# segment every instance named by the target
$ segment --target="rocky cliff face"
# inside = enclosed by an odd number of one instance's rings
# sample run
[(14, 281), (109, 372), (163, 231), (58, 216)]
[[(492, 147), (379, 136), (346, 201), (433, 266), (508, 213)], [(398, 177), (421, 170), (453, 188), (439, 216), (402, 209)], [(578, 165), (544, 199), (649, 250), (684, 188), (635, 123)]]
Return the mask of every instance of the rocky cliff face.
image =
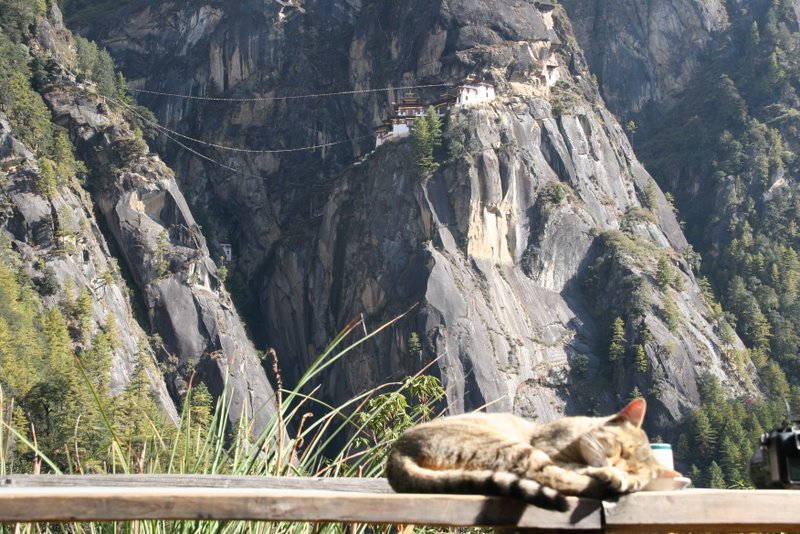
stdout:
[[(736, 392), (747, 388), (746, 372), (730, 362), (689, 267), (680, 253), (687, 244), (667, 202), (635, 157), (622, 130), (600, 100), (565, 17), (557, 6), (516, 0), (368, 1), (306, 1), (303, 13), (273, 3), (133, 2), (91, 27), (91, 35), (108, 45), (135, 87), (170, 93), (262, 98), (251, 102), (200, 101), (153, 95), (141, 97), (169, 127), (196, 138), (259, 152), (247, 154), (193, 144), (206, 156), (238, 171), (227, 170), (164, 142), (159, 149), (177, 170), (177, 181), (203, 217), (212, 242), (233, 241), (237, 274), (256, 297), (251, 317), (265, 342), (275, 347), (295, 377), (349, 319), (363, 313), (375, 325), (416, 304), (412, 318), (339, 364), (323, 384), (329, 397), (340, 398), (374, 384), (415, 371), (432, 360), (448, 391), (451, 410), (460, 411), (490, 403), (490, 410), (509, 410), (548, 420), (563, 412), (607, 411), (637, 388), (653, 401), (659, 424), (669, 423), (698, 401), (697, 378), (710, 371)], [(370, 131), (388, 112), (394, 93), (385, 91), (293, 101), (280, 96), (409, 85), (457, 83), (470, 74), (494, 80), (499, 96), (491, 104), (449, 110), (441, 169), (429, 176), (419, 176), (406, 141), (387, 143), (357, 167), (348, 164), (371, 147)], [(621, 366), (607, 359), (612, 318), (625, 316), (628, 350)], [(655, 270), (660, 256), (667, 258), (675, 273), (668, 288), (656, 289)], [(406, 339), (414, 331), (425, 341), (422, 355), (409, 354)], [(312, 151), (277, 153), (267, 151), (345, 141)], [(419, 89), (423, 100), (436, 99), (439, 89)], [(678, 311), (666, 313), (668, 299)]]
[(129, 382), (136, 366), (142, 364), (151, 381), (151, 392), (174, 421), (177, 417), (174, 405), (161, 377), (147, 336), (136, 320), (122, 275), (94, 216), (91, 199), (77, 182), (68, 184), (51, 197), (41, 194), (37, 185), (41, 172), (39, 159), (18, 141), (5, 118), (0, 115), (0, 160), (4, 177), (0, 194), (4, 200), (0, 222), (4, 237), (8, 236), (25, 272), (36, 283), (46, 305), (52, 307), (76, 298), (82, 291), (89, 297), (90, 312), (81, 325), (83, 341), (78, 348), (78, 353), (87, 349), (98, 331), (114, 328), (116, 341), (110, 371), (111, 380), (110, 389), (113, 394), (119, 394)]
[[(156, 399), (171, 420), (178, 422), (174, 401), (182, 402), (191, 379), (204, 381), (217, 397), (227, 388), (231, 420), (252, 419), (254, 433), (265, 427), (274, 410), (274, 395), (263, 368), (220, 278), (220, 273), (210, 256), (203, 236), (169, 168), (148, 147), (132, 121), (143, 116), (132, 106), (114, 97), (101, 96), (95, 84), (77, 79), (68, 66), (75, 63), (75, 44), (62, 23), (60, 10), (53, 4), (46, 17), (38, 20), (15, 55), (35, 67), (12, 73), (23, 81), (11, 98), (27, 99), (27, 109), (4, 101), (10, 120), (0, 111), (0, 246), (4, 270), (19, 271), (20, 286), (26, 291), (36, 290), (37, 297), (24, 296), (39, 315), (37, 325), (54, 351), (69, 358), (68, 364), (52, 371), (50, 387), (61, 388), (59, 380), (71, 379), (73, 354), (105, 373), (106, 363), (110, 366), (110, 385), (99, 379), (103, 394), (121, 395), (132, 381), (140, 389), (143, 369), (149, 383), (149, 397)], [(15, 394), (23, 395), (32, 379), (26, 376), (12, 384)], [(44, 317), (50, 313), (57, 318), (49, 331)], [(3, 34), (4, 55), (8, 53), (8, 38)], [(32, 360), (38, 356), (21, 351), (22, 357)], [(4, 321), (3, 334), (8, 338), (10, 330)], [(26, 362), (37, 372), (38, 361)], [(14, 366), (7, 352), (4, 364)], [(55, 364), (44, 358), (41, 366)]]
[(55, 82), (43, 95), (57, 122), (66, 128), (95, 178), (94, 198), (144, 300), (150, 327), (163, 341), (159, 356), (167, 373), (168, 383), (175, 398), (182, 398), (195, 372), (218, 397), (227, 383), (231, 404), (230, 417), (235, 420), (243, 416), (254, 421), (256, 428), (264, 428), (273, 412), (271, 387), (210, 257), (203, 237), (168, 167), (139, 140), (121, 112), (125, 109), (124, 103), (106, 100), (64, 80), (64, 73), (52, 72)]
[(707, 1), (681, 0), (665, 2), (659, 0), (610, 2), (568, 0), (563, 3), (569, 15), (576, 37), (599, 84), (602, 95), (609, 108), (615, 113), (629, 116), (647, 109), (651, 111), (668, 108), (691, 80), (700, 58), (706, 51), (714, 36), (727, 27), (728, 17), (724, 2), (716, 0)]

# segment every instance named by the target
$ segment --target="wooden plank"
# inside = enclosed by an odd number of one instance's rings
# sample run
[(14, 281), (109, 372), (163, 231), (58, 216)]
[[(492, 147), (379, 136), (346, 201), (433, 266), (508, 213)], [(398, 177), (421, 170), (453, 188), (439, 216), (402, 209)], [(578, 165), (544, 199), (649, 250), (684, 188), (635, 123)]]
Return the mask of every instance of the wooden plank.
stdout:
[(0, 522), (42, 522), (107, 521), (143, 519), (184, 519), (337, 522), (465, 526), (476, 525), (493, 527), (553, 530), (599, 530), (601, 526), (601, 507), (599, 501), (571, 498), (569, 511), (562, 513), (547, 510), (512, 500), (474, 495), (380, 494), (371, 493), (257, 488), (126, 487), (110, 486), (62, 487), (12, 487), (0, 488)]
[(800, 531), (800, 491), (786, 490), (711, 490), (696, 489), (692, 490), (661, 492), (640, 492), (623, 497), (616, 503), (604, 502), (604, 523), (607, 530), (615, 532), (687, 532), (694, 531), (733, 532)]
[(352, 491), (372, 493), (394, 493), (385, 478), (329, 477), (286, 477), (170, 474), (92, 475), (12, 475), (0, 477), (0, 490), (4, 487), (45, 487), (54, 486), (75, 487), (98, 486), (137, 487), (194, 487), (297, 489), (309, 489), (333, 491)]

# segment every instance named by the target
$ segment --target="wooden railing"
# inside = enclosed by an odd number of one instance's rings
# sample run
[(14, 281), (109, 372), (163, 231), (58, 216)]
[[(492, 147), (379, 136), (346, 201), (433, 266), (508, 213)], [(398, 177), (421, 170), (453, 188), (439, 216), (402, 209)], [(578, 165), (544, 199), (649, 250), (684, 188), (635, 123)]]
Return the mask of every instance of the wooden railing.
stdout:
[(565, 512), (554, 512), (507, 499), (472, 495), (395, 494), (383, 479), (264, 477), (149, 475), (71, 476), (8, 476), (0, 478), (0, 522), (78, 522), (157, 519), (182, 520), (229, 520), (327, 522), (409, 525), (480, 526), (547, 531), (672, 532), (737, 532), (800, 531), (800, 492), (783, 490), (742, 491), (726, 490), (688, 490), (669, 492), (644, 492), (625, 496), (615, 502), (570, 498), (570, 509)]

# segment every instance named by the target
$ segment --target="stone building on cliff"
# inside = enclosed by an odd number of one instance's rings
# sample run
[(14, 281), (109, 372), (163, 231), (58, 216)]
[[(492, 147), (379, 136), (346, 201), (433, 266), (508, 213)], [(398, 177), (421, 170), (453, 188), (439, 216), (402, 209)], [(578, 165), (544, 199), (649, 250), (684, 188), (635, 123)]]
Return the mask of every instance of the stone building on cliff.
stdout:
[(424, 104), (414, 93), (406, 93), (400, 101), (394, 104), (392, 114), (379, 126), (375, 130), (377, 148), (387, 141), (403, 138), (410, 135), (410, 128), (416, 118), (423, 115), (429, 106), (433, 106), (442, 117), (448, 109), (455, 106), (459, 107), (482, 104), (494, 100), (495, 96), (495, 87), (493, 83), (475, 78), (468, 78), (455, 86), (437, 101)]

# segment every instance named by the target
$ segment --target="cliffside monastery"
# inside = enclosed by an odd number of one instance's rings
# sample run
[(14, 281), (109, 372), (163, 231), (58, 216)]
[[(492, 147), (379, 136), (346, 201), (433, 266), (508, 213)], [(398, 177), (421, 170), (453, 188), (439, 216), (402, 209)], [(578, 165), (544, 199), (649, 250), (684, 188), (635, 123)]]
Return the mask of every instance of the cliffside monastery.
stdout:
[(398, 102), (394, 104), (392, 115), (385, 120), (383, 124), (375, 129), (376, 139), (376, 148), (388, 141), (410, 136), (410, 127), (417, 118), (425, 113), (429, 106), (433, 106), (439, 115), (443, 116), (448, 109), (455, 106), (462, 106), (475, 105), (495, 100), (495, 87), (493, 83), (472, 78), (468, 78), (456, 86), (437, 101), (428, 103), (421, 102), (417, 96), (412, 93), (408, 93)]

